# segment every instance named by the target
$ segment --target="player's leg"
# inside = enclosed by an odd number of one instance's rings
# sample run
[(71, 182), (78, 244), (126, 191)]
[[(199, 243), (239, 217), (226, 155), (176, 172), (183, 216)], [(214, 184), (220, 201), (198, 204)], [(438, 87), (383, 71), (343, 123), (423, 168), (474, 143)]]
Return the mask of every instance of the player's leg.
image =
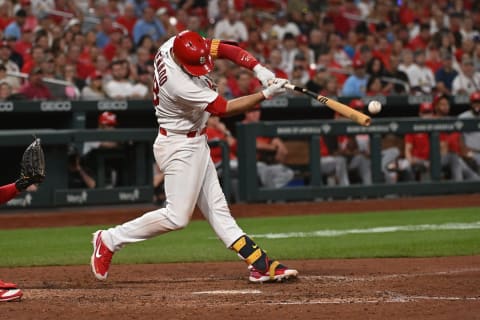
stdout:
[[(155, 236), (174, 230), (182, 229), (188, 224), (194, 209), (202, 183), (202, 177), (206, 169), (210, 154), (205, 149), (199, 141), (202, 137), (183, 139), (177, 141), (173, 139), (154, 145), (154, 155), (159, 167), (165, 175), (165, 185), (166, 207), (149, 212), (135, 219), (109, 229), (97, 231), (94, 235), (93, 243), (94, 251), (91, 259), (92, 271), (98, 279), (105, 280), (107, 275), (113, 253), (119, 250), (124, 246), (128, 244), (146, 240)], [(162, 135), (160, 139), (169, 139)]]
[(266, 253), (249, 237), (242, 230), (231, 215), (229, 208), (217, 177), (213, 163), (210, 161), (208, 168), (204, 177), (203, 185), (200, 192), (197, 204), (205, 217), (214, 230), (218, 237), (222, 240), (226, 247), (234, 250), (250, 267), (250, 281), (255, 282), (280, 281), (292, 277), (296, 277), (298, 273), (296, 270), (290, 269), (281, 264), (277, 261), (269, 259)]
[(450, 171), (451, 175), (451, 179), (454, 181), (463, 181), (462, 167), (458, 155), (452, 153), (448, 153), (446, 154), (441, 156), (441, 163), (442, 167), (447, 167)]
[(324, 156), (320, 158), (320, 168), (322, 175), (328, 175), (326, 176), (335, 175), (338, 185), (346, 186), (350, 184), (348, 174), (347, 166), (345, 157), (339, 156)]
[(371, 162), (369, 158), (363, 154), (358, 154), (354, 156), (353, 157), (348, 165), (348, 169), (351, 170), (357, 171), (357, 172), (361, 179), (363, 184), (366, 185), (371, 185), (372, 183)]

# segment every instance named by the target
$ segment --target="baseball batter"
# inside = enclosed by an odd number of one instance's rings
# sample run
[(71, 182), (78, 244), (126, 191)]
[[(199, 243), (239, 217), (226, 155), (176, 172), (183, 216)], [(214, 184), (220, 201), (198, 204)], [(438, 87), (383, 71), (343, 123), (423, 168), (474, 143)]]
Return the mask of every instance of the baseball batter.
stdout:
[[(210, 153), (205, 132), (206, 123), (209, 115), (227, 116), (242, 113), (254, 108), (260, 102), (284, 91), (283, 87), (287, 80), (275, 78), (273, 73), (262, 65), (249, 53), (233, 44), (214, 39), (205, 39), (195, 32), (186, 30), (165, 42), (157, 52), (154, 63), (155, 74), (153, 87), (155, 112), (159, 126), (159, 132), (153, 146), (154, 157), (165, 178), (166, 207), (146, 213), (140, 217), (107, 230), (98, 230), (93, 235), (93, 253), (91, 257), (91, 266), (96, 279), (106, 280), (113, 254), (128, 244), (145, 240), (170, 231), (182, 229), (188, 225), (196, 204), (226, 247), (232, 249), (248, 264), (250, 272), (249, 281), (254, 282), (280, 281), (297, 276), (298, 272), (270, 259), (265, 252), (240, 228), (232, 217), (220, 185)], [(254, 71), (256, 76), (266, 88), (260, 92), (227, 101), (216, 92), (214, 82), (206, 75), (214, 68), (213, 58), (229, 59), (236, 64)]]

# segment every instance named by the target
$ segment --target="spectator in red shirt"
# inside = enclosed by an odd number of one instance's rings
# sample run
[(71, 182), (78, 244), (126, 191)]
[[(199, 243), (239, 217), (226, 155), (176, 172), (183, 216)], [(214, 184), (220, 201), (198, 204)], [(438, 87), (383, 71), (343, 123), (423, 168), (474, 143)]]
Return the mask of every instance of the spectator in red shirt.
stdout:
[(344, 82), (345, 82), (349, 74), (344, 72), (346, 71), (333, 59), (333, 54), (330, 52), (326, 52), (328, 53), (321, 54), (317, 60), (317, 64), (325, 66), (336, 79), (337, 84), (339, 87), (343, 86)]
[(81, 60), (80, 57), (81, 52), (82, 48), (78, 45), (73, 43), (69, 46), (67, 54), (67, 63), (75, 65), (78, 78), (84, 80), (95, 70), (95, 66), (86, 62)]
[(13, 47), (13, 50), (18, 53), (22, 56), (24, 62), (30, 59), (30, 54), (34, 41), (34, 35), (32, 30), (28, 29), (23, 29), (25, 30), (22, 30), (21, 38), (16, 41)]
[(430, 25), (426, 23), (424, 23), (420, 25), (420, 30), (418, 35), (416, 36), (409, 42), (408, 47), (413, 50), (415, 51), (419, 49), (426, 49), (428, 45), (431, 40), (430, 29)]
[(40, 67), (45, 58), (45, 51), (42, 47), (38, 46), (36, 46), (32, 48), (31, 53), (31, 57), (25, 61), (21, 71), (28, 74), (29, 73), (36, 67)]
[(30, 73), (28, 81), (25, 85), (20, 88), (19, 93), (23, 95), (26, 98), (32, 100), (51, 100), (54, 98), (51, 93), (47, 86), (43, 82), (43, 70), (39, 67), (35, 67)]
[(3, 2), (0, 6), (0, 30), (4, 30), (8, 24), (9, 25), (12, 21), (13, 23), (14, 18), (9, 14), (10, 8), (10, 4), (7, 2)]
[(115, 57), (117, 49), (121, 46), (121, 41), (124, 34), (124, 31), (122, 27), (118, 26), (114, 26), (110, 32), (109, 35), (109, 41), (105, 47), (103, 48), (103, 52), (106, 58), (110, 61)]
[(127, 31), (130, 36), (132, 36), (132, 34), (133, 28), (138, 18), (135, 14), (135, 7), (131, 2), (127, 2), (124, 7), (124, 13), (116, 18), (117, 23), (121, 24)]
[(238, 73), (236, 78), (236, 82), (230, 82), (230, 88), (234, 97), (238, 97), (254, 93), (260, 88), (260, 84), (257, 79), (252, 77), (250, 71), (243, 70)]
[(269, 68), (273, 73), (274, 71), (276, 77), (281, 78), (288, 79), (288, 75), (284, 70), (280, 68), (280, 66), (282, 62), (282, 55), (281, 50), (280, 50), (276, 48), (270, 52), (270, 55), (268, 61)]

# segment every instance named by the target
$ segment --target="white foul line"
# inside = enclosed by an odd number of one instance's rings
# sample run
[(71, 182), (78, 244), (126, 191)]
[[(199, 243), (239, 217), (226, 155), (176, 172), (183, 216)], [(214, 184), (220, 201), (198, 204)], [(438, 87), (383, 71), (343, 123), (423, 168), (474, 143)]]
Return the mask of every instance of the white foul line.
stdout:
[(192, 294), (200, 295), (203, 294), (212, 295), (216, 295), (220, 294), (221, 295), (228, 294), (232, 295), (237, 294), (259, 294), (263, 293), (259, 290), (215, 290), (211, 291), (206, 291), (192, 292)]
[(351, 304), (380, 303), (402, 303), (415, 302), (419, 300), (460, 301), (480, 301), (480, 297), (468, 297), (446, 296), (417, 296), (399, 295), (395, 295), (390, 297), (362, 297), (360, 298), (356, 297), (338, 298), (326, 298), (304, 301), (300, 300), (280, 301), (282, 302), (270, 301), (261, 301), (265, 304), (282, 305), (301, 305), (324, 304)]
[(320, 237), (334, 237), (352, 234), (386, 233), (405, 231), (429, 231), (452, 230), (465, 230), (480, 229), (480, 221), (468, 223), (448, 223), (435, 225), (435, 224), (410, 225), (396, 226), (376, 227), (372, 228), (356, 229), (332, 230), (321, 230), (309, 232), (300, 232), (278, 233), (257, 234), (252, 235), (253, 238), (263, 238), (272, 239), (293, 238)]

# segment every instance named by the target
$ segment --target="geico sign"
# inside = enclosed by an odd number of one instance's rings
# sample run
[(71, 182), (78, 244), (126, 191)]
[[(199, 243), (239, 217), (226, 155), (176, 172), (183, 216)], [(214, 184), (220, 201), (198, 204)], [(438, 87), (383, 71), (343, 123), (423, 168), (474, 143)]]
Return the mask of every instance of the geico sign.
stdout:
[(128, 107), (128, 102), (126, 101), (98, 101), (97, 107), (99, 111), (112, 110), (126, 110)]
[(14, 108), (14, 106), (12, 102), (0, 102), (0, 112), (12, 112)]
[(44, 101), (46, 102), (41, 102), (41, 103), (40, 107), (41, 111), (52, 112), (63, 112), (70, 111), (71, 109), (71, 105), (70, 101), (57, 101), (59, 102), (51, 101)]

